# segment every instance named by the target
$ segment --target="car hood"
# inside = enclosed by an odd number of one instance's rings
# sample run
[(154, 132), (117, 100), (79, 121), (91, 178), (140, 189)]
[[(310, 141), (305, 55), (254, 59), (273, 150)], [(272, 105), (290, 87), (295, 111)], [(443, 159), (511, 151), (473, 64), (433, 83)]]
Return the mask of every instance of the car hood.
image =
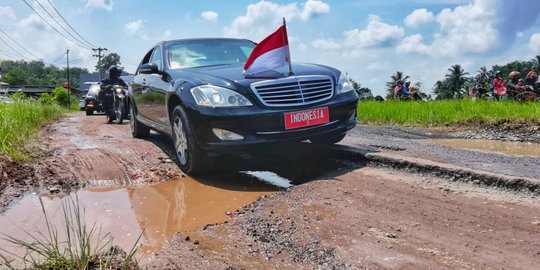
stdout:
[[(172, 71), (173, 78), (178, 76), (178, 78), (197, 78), (198, 81), (190, 82), (196, 85), (205, 84), (211, 84), (237, 90), (238, 91), (243, 92), (249, 89), (249, 85), (254, 82), (271, 79), (269, 78), (245, 78), (243, 75), (243, 65), (224, 65), (200, 67), (177, 70)], [(314, 64), (302, 63), (296, 63), (292, 65), (293, 76), (312, 75), (324, 75), (331, 76), (334, 80), (336, 82), (341, 72), (336, 69), (326, 66)]]

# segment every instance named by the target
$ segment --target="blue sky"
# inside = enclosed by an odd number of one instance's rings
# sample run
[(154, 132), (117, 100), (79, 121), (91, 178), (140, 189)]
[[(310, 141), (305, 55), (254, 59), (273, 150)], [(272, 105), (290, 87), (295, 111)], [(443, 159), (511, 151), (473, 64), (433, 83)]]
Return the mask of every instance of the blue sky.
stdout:
[[(239, 37), (259, 41), (279, 27), (283, 16), (287, 19), (292, 61), (326, 64), (340, 69), (364, 86), (371, 88), (375, 94), (384, 94), (384, 83), (398, 70), (410, 76), (413, 83), (418, 81), (423, 83), (424, 90), (429, 92), (436, 81), (442, 78), (452, 64), (461, 64), (470, 74), (475, 74), (479, 67), (505, 63), (515, 60), (528, 60), (540, 54), (540, 0), (506, 0), (404, 0), (400, 1), (352, 0), (247, 1), (177, 0), (142, 1), (127, 0), (38, 0), (51, 14), (56, 15), (49, 3), (50, 1), (80, 35), (96, 47), (103, 47), (122, 56), (122, 67), (133, 73), (142, 56), (157, 42), (166, 39), (201, 37)], [(77, 45), (58, 34), (21, 0), (1, 0), (0, 5), (0, 27), (8, 36), (0, 32), (0, 59), (23, 59), (12, 48), (29, 59), (42, 59), (46, 62), (61, 66), (65, 65), (65, 52), (69, 48), (72, 65), (94, 69), (96, 60), (89, 49)], [(25, 0), (62, 33), (63, 31), (44, 11), (36, 0)], [(24, 49), (10, 39), (16, 40)]]

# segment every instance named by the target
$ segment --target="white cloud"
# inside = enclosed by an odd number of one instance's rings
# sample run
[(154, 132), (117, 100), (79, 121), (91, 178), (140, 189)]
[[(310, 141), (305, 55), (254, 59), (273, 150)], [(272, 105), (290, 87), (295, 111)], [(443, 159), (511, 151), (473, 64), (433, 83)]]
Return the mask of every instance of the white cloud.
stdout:
[(392, 45), (402, 39), (404, 35), (404, 31), (402, 27), (387, 24), (381, 21), (379, 17), (375, 15), (370, 15), (368, 24), (366, 29), (355, 29), (345, 32), (345, 44), (355, 47), (375, 47)]
[(213, 11), (205, 11), (201, 13), (201, 18), (207, 21), (213, 22), (217, 22), (218, 18), (218, 13)]
[(131, 34), (139, 37), (145, 40), (149, 39), (148, 38), (147, 34), (144, 31), (144, 24), (142, 20), (135, 20), (137, 21), (132, 21), (125, 24), (125, 31), (129, 34)]
[(0, 7), (0, 20), (11, 19), (16, 19), (15, 13), (13, 9), (11, 7), (7, 6), (5, 7)]
[(300, 13), (300, 18), (305, 21), (311, 18), (320, 14), (328, 13), (330, 10), (330, 6), (322, 1), (318, 0), (309, 0), (304, 4), (304, 8), (301, 14)]
[(235, 18), (231, 26), (225, 28), (224, 35), (228, 37), (242, 37), (251, 39), (256, 41), (260, 40), (276, 29), (282, 22), (282, 18), (291, 19), (295, 17), (299, 11), (296, 3), (286, 5), (282, 5), (266, 1), (262, 1), (255, 4), (251, 4), (247, 7), (247, 11), (246, 15)]
[(486, 0), (478, 0), (470, 4), (456, 7), (454, 10), (448, 9), (444, 9), (437, 15), (436, 19), (440, 27), (440, 31), (435, 37), (432, 50), (451, 56), (469, 53), (479, 54), (486, 53), (497, 46), (497, 42), (499, 34), (496, 27), (497, 19), (496, 8), (492, 1)]
[(112, 11), (113, 5), (114, 4), (112, 0), (88, 0), (86, 5), (85, 8), (96, 9), (103, 9), (107, 11)]
[(401, 42), (396, 48), (399, 53), (408, 53), (425, 54), (429, 54), (430, 52), (430, 48), (426, 45), (421, 42), (423, 38), (421, 34), (415, 34), (404, 38)]
[(424, 8), (420, 9), (416, 9), (404, 19), (405, 24), (410, 27), (417, 27), (423, 24), (425, 24), (431, 22), (435, 20), (435, 17), (432, 12), (431, 12)]
[(323, 39), (319, 39), (312, 42), (313, 47), (325, 51), (339, 50), (342, 48), (342, 44), (334, 41), (333, 40)]
[(234, 19), (231, 25), (224, 28), (224, 35), (228, 37), (240, 37), (247, 38), (258, 41), (265, 37), (276, 29), (282, 22), (283, 17), (289, 21), (298, 18), (305, 21), (318, 15), (329, 12), (331, 6), (320, 0), (307, 0), (303, 5), (303, 9), (300, 9), (297, 3), (285, 4), (279, 4), (267, 1), (261, 1), (257, 3), (248, 5), (246, 15), (240, 16)]
[(529, 43), (529, 47), (533, 52), (535, 54), (540, 54), (540, 33), (534, 33), (531, 37)]

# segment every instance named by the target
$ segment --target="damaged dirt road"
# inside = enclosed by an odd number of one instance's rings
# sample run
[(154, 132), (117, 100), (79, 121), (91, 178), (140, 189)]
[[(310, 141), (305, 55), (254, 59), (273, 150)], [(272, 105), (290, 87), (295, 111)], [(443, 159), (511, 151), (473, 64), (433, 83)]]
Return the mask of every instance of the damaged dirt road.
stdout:
[[(0, 206), (0, 233), (16, 233), (17, 228), (34, 225), (39, 221), (27, 219), (36, 195), (23, 195), (27, 190), (46, 195), (48, 206), (60, 201), (59, 196), (82, 188), (78, 193), (87, 214), (87, 222), (111, 223), (110, 228), (121, 246), (129, 247), (138, 234), (143, 233), (141, 260), (148, 268), (165, 269), (407, 269), (479, 269), (494, 268), (533, 269), (540, 265), (540, 206), (537, 189), (531, 188), (538, 179), (538, 157), (485, 152), (446, 147), (433, 143), (433, 139), (448, 139), (448, 135), (374, 127), (358, 127), (347, 138), (344, 145), (336, 147), (321, 147), (305, 143), (288, 145), (283, 148), (257, 148), (241, 157), (224, 157), (215, 174), (199, 178), (185, 177), (171, 161), (167, 151), (172, 143), (162, 135), (152, 134), (148, 140), (131, 139), (128, 124), (118, 125), (106, 124), (103, 116), (88, 117), (78, 112), (48, 127), (40, 134), (40, 161), (34, 164), (2, 163)], [(526, 190), (491, 187), (481, 178), (462, 181), (449, 170), (447, 174), (433, 174), (428, 170), (395, 170), (398, 166), (383, 166), (381, 157), (415, 157), (417, 162), (437, 162), (482, 173), (482, 169), (509, 177), (516, 177), (530, 184)], [(516, 164), (511, 169), (497, 164)], [(375, 163), (369, 157), (378, 157)]]

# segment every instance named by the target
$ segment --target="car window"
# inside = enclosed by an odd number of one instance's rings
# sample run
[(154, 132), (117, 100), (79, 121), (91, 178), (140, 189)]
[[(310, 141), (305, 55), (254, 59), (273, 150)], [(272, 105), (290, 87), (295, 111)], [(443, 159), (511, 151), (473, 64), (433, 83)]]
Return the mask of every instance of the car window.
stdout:
[(166, 48), (166, 53), (168, 60), (168, 66), (172, 69), (203, 66), (222, 65), (240, 63), (245, 63), (249, 55), (254, 48), (254, 44), (246, 40), (196, 40), (192, 41), (179, 41), (168, 44)]
[(159, 46), (157, 46), (154, 50), (150, 59), (150, 63), (153, 63), (157, 65), (160, 70), (162, 66), (161, 64), (162, 62), (161, 59), (161, 47)]
[(88, 95), (97, 95), (100, 89), (100, 85), (99, 84), (95, 84), (90, 86), (88, 91)]

